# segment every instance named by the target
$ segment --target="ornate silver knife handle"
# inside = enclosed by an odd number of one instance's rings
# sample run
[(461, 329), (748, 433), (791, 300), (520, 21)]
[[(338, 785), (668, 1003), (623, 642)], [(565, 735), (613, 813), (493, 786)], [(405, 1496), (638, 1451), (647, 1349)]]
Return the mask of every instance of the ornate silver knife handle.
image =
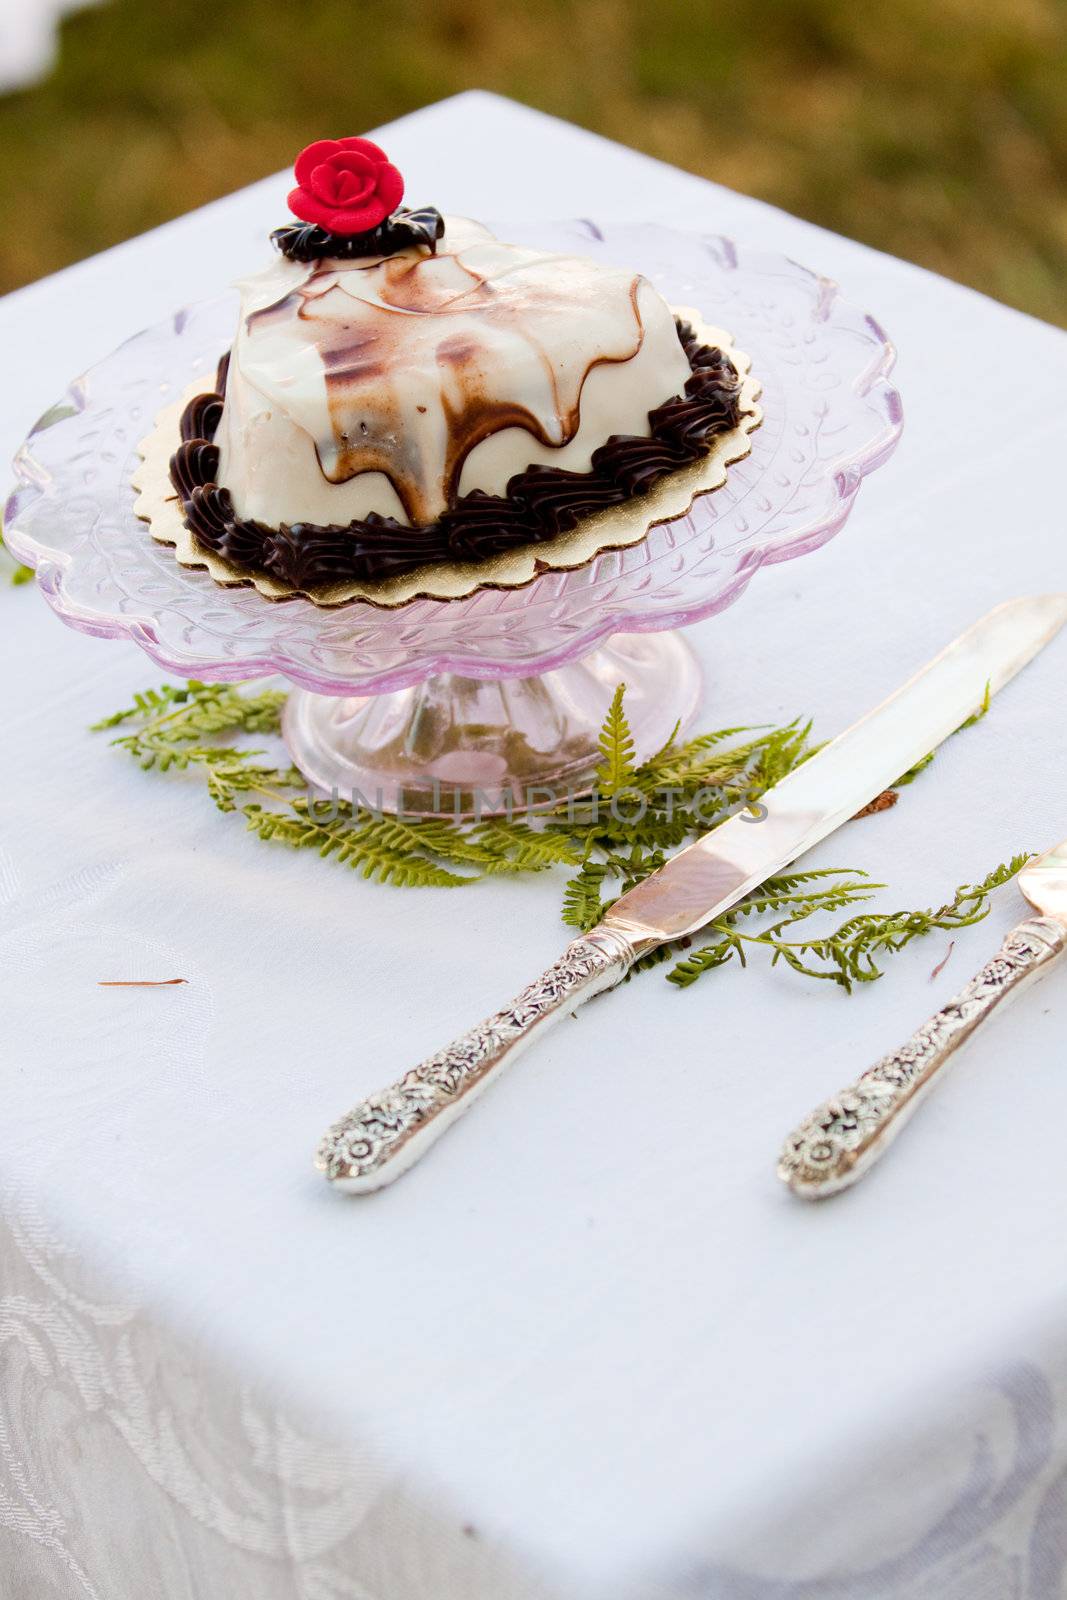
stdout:
[(490, 1083), (496, 1079), (530, 1041), (533, 1034), (594, 995), (617, 984), (629, 970), (639, 952), (621, 932), (601, 926), (573, 942), (547, 971), (500, 1011), (404, 1075), (398, 1082), (362, 1101), (330, 1128), (319, 1145), (315, 1165), (337, 1189), (365, 1193), (383, 1187), (405, 1172)]
[(778, 1175), (796, 1194), (809, 1199), (824, 1198), (852, 1185), (877, 1161), (938, 1081), (953, 1055), (981, 1023), (1002, 1002), (1039, 976), (1067, 948), (1067, 926), (1054, 918), (1038, 917), (1023, 922), (1008, 935), (999, 952), (955, 998), (920, 1028), (904, 1046), (881, 1059), (844, 1090), (813, 1112), (787, 1139), (779, 1161)]

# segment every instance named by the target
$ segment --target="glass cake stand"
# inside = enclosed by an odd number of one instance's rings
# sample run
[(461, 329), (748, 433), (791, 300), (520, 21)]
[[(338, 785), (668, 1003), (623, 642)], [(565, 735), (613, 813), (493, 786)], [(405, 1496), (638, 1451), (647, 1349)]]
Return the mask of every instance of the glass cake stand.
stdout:
[(197, 376), (209, 377), (231, 339), (238, 308), (233, 294), (195, 305), (133, 338), (71, 385), (67, 395), (38, 421), (16, 457), (17, 485), (5, 512), (5, 541), (18, 559), (33, 567), (44, 598), (67, 624), (91, 635), (132, 639), (164, 669), (188, 678), (238, 680), (282, 673), (293, 685), (283, 729), (293, 759), (316, 787), (348, 797), (353, 788), (386, 810), (457, 815), (520, 808), (588, 787), (597, 758), (596, 737), (613, 690), (621, 680), (639, 755), (652, 752), (695, 713), (701, 690), (700, 668), (676, 630), (737, 601), (760, 566), (800, 556), (826, 542), (844, 524), (863, 476), (888, 458), (902, 429), (900, 398), (888, 380), (895, 352), (876, 321), (841, 298), (836, 284), (780, 256), (745, 251), (726, 239), (651, 226), (599, 226), (588, 220), (524, 228), (499, 225), (500, 237), (633, 266), (648, 275), (671, 304), (699, 307), (707, 320), (729, 330), (762, 382), (764, 419), (747, 458), (729, 467), (727, 483), (629, 549), (603, 553), (577, 571), (547, 571), (519, 590), (482, 589), (459, 601), (417, 599), (391, 610), (358, 601), (327, 611), (302, 598), (270, 602), (249, 586), (222, 588), (204, 571), (182, 568), (134, 514), (130, 478), (153, 418)]

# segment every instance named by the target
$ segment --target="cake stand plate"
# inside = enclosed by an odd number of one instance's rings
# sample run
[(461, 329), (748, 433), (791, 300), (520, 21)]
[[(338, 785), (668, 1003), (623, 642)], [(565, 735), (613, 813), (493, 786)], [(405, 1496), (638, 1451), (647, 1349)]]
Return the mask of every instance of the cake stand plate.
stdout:
[(834, 283), (782, 257), (744, 251), (726, 239), (649, 226), (600, 226), (587, 221), (495, 229), (501, 237), (635, 267), (649, 276), (670, 303), (697, 305), (709, 321), (729, 330), (762, 381), (764, 422), (720, 489), (698, 498), (688, 513), (658, 525), (636, 547), (603, 553), (577, 570), (544, 572), (520, 590), (481, 589), (461, 600), (415, 599), (393, 610), (358, 601), (328, 611), (301, 597), (269, 602), (249, 586), (221, 587), (203, 570), (182, 568), (133, 512), (136, 448), (158, 413), (198, 377), (208, 378), (232, 336), (238, 305), (233, 294), (193, 306), (130, 340), (73, 384), (65, 397), (39, 420), (16, 457), (17, 485), (5, 512), (5, 540), (15, 557), (32, 567), (45, 599), (69, 626), (97, 636), (131, 638), (165, 669), (188, 678), (238, 680), (279, 673), (296, 686), (286, 710), (285, 735), (294, 759), (315, 787), (413, 813), (486, 814), (548, 803), (547, 791), (588, 791), (598, 758), (596, 736), (616, 684), (624, 681), (638, 756), (648, 755), (694, 715), (700, 696), (700, 673), (688, 648), (670, 630), (720, 611), (741, 595), (759, 567), (813, 551), (842, 528), (864, 475), (889, 457), (903, 423), (899, 396), (888, 380), (895, 353), (876, 321), (841, 298)]

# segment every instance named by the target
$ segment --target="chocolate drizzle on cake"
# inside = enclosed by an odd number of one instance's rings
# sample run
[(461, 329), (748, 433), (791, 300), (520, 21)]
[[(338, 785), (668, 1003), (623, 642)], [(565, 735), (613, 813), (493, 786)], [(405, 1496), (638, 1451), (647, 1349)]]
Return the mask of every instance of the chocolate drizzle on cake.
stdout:
[(325, 259), (348, 260), (377, 256), (388, 256), (414, 246), (425, 246), (433, 255), (445, 228), (444, 219), (435, 208), (427, 207), (413, 210), (401, 207), (376, 228), (353, 235), (334, 234), (314, 224), (292, 224), (273, 230), (271, 240), (287, 259), (299, 262), (311, 262)]
[[(581, 425), (584, 385), (597, 366), (631, 363), (644, 349), (647, 334), (639, 275), (615, 270), (598, 283), (599, 299), (575, 316), (576, 303), (589, 280), (584, 261), (546, 258), (489, 240), (465, 250), (453, 239), (436, 258), (410, 252), (363, 267), (323, 262), (275, 299), (249, 312), (236, 348), (237, 373), (313, 440), (320, 473), (333, 486), (380, 471), (395, 491), (384, 511), (411, 525), (426, 526), (454, 506), (469, 456), (488, 437), (518, 429), (552, 452), (574, 439)], [(309, 345), (322, 365), (322, 385), (287, 381), (279, 374), (308, 367)], [(675, 345), (671, 383), (681, 383), (685, 365)], [(659, 301), (661, 338), (673, 338), (666, 307)], [(482, 488), (506, 493), (506, 476)], [(517, 471), (532, 458), (518, 455), (509, 470)], [(414, 406), (416, 396), (429, 403), (420, 414)], [(289, 362), (278, 353), (284, 341)]]
[(478, 490), (458, 498), (435, 522), (413, 527), (373, 514), (343, 526), (299, 522), (277, 528), (236, 516), (230, 493), (216, 482), (219, 455), (214, 440), (222, 412), (228, 354), (220, 364), (216, 391), (196, 396), (186, 407), (181, 420), (181, 445), (170, 462), (170, 476), (182, 504), (185, 524), (206, 547), (236, 565), (254, 569), (302, 589), (343, 581), (373, 581), (402, 575), (419, 567), (483, 560), (524, 545), (537, 545), (573, 528), (581, 519), (643, 494), (667, 474), (699, 459), (717, 436), (736, 428), (740, 419), (741, 378), (721, 349), (701, 344), (689, 324), (677, 322), (678, 334), (692, 371), (684, 392), (649, 412), (649, 436), (614, 435), (592, 453), (592, 471), (578, 473), (538, 464), (510, 478), (504, 497)]

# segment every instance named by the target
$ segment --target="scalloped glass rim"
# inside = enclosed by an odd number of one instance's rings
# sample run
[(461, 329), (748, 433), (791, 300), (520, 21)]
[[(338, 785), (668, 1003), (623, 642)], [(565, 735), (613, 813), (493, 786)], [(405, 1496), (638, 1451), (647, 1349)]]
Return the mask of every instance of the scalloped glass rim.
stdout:
[(204, 571), (181, 568), (134, 515), (129, 481), (137, 446), (157, 412), (194, 377), (211, 371), (236, 316), (232, 294), (192, 306), (129, 340), (70, 386), (65, 398), (40, 418), (14, 460), (18, 482), (5, 514), (5, 540), (15, 557), (33, 567), (47, 603), (71, 626), (92, 635), (133, 639), (164, 669), (188, 677), (237, 679), (279, 672), (302, 687), (325, 693), (383, 693), (447, 671), (481, 679), (536, 675), (586, 653), (612, 633), (655, 631), (686, 625), (721, 610), (741, 596), (759, 567), (797, 557), (822, 545), (844, 525), (863, 477), (889, 458), (902, 430), (901, 398), (888, 380), (896, 353), (877, 321), (842, 298), (835, 283), (782, 256), (745, 250), (727, 239), (649, 225), (604, 226), (586, 220), (499, 229), (500, 235), (551, 249), (567, 248), (640, 268), (675, 303), (691, 303), (733, 334), (763, 382), (764, 425), (753, 435), (751, 456), (731, 467), (726, 484), (628, 550), (606, 552), (575, 572), (546, 572), (521, 590), (482, 589), (459, 601), (416, 599), (391, 611), (357, 601), (328, 612), (301, 598), (271, 603), (250, 588), (222, 589)]

